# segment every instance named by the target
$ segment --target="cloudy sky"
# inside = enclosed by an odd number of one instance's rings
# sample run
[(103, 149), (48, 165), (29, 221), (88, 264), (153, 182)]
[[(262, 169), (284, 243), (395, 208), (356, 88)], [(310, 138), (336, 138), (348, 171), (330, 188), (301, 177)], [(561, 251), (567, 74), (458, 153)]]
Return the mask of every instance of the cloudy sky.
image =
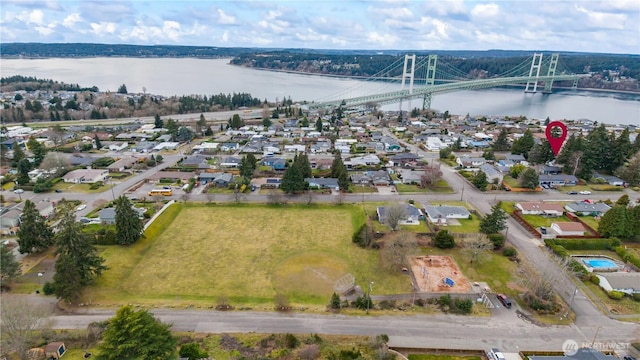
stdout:
[(465, 0), (403, 1), (340, 1), (318, 0), (276, 1), (247, 0), (217, 1), (194, 0), (190, 1), (138, 1), (2, 0), (0, 7), (0, 42), (72, 42), (199, 45), (229, 47), (289, 47), (345, 49), (482, 50), (490, 49), (579, 51), (640, 54), (640, 0), (509, 0), (469, 1)]

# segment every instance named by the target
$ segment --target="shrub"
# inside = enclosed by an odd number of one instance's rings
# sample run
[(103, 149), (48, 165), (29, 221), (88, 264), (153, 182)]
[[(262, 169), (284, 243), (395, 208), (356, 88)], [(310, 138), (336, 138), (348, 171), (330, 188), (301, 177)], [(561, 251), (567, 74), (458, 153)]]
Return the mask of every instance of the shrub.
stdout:
[(440, 230), (433, 239), (434, 246), (435, 246), (442, 249), (447, 249), (455, 247), (455, 241), (453, 236), (449, 234), (447, 230)]
[(640, 293), (633, 293), (632, 297), (634, 301), (636, 301), (640, 302)]
[(438, 299), (438, 304), (442, 307), (446, 307), (451, 305), (451, 297), (449, 294), (445, 294)]
[(292, 334), (288, 333), (287, 333), (284, 340), (285, 346), (288, 349), (292, 349), (296, 348), (299, 344), (300, 342), (296, 336)]
[(622, 299), (624, 296), (626, 294), (620, 291), (612, 290), (607, 293), (607, 294), (611, 299), (618, 300)]
[(502, 252), (505, 257), (513, 257), (517, 256), (517, 252), (515, 248), (511, 247), (507, 247), (503, 249), (503, 252)]
[(455, 299), (454, 302), (453, 307), (455, 311), (463, 314), (467, 314), (471, 313), (473, 306), (473, 302), (469, 299)]
[(43, 287), (43, 291), (44, 295), (52, 295), (54, 292), (55, 291), (54, 284), (48, 281), (44, 283)]
[(334, 292), (331, 297), (330, 303), (330, 307), (333, 309), (340, 309), (341, 302), (338, 294)]
[(591, 283), (596, 284), (594, 285), (599, 285), (600, 281), (600, 279), (597, 275), (593, 274), (591, 274), (589, 279)]
[(180, 349), (179, 354), (181, 358), (187, 358), (190, 360), (196, 360), (206, 358), (209, 356), (207, 352), (201, 349), (200, 344), (194, 342), (188, 343), (181, 346)]
[(373, 307), (373, 303), (370, 296), (366, 295), (357, 298), (355, 302), (355, 307), (361, 310), (365, 310), (374, 308)]
[(503, 235), (499, 234), (490, 234), (489, 236), (488, 234), (488, 239), (493, 243), (494, 247), (494, 249), (499, 249), (503, 247), (505, 242), (505, 238)]

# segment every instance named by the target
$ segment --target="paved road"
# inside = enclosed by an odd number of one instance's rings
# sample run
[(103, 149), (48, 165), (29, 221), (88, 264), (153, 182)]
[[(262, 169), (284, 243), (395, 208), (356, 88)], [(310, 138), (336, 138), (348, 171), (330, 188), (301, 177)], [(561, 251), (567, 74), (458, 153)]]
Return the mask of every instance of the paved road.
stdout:
[[(559, 350), (566, 339), (572, 339), (580, 343), (589, 343), (595, 339), (600, 342), (610, 341), (626, 343), (640, 339), (640, 325), (615, 321), (602, 314), (579, 290), (572, 303), (576, 316), (576, 323), (570, 326), (539, 327), (514, 316), (498, 313), (489, 318), (446, 316), (348, 317), (337, 315), (321, 315), (298, 313), (290, 314), (247, 312), (225, 312), (190, 310), (154, 310), (155, 314), (163, 320), (174, 324), (174, 329), (182, 331), (215, 332), (274, 332), (373, 335), (383, 333), (390, 335), (391, 345), (401, 347), (485, 348), (498, 346), (504, 351), (516, 351), (524, 349), (540, 349)], [(482, 193), (472, 187), (452, 169), (443, 166), (443, 176), (457, 193), (453, 194), (366, 195), (366, 201), (398, 201), (412, 199), (421, 203), (436, 200), (465, 200), (486, 214), (495, 202), (501, 200), (571, 200), (580, 198), (553, 191), (532, 194), (498, 193)], [(509, 230), (507, 240), (538, 268), (553, 272), (559, 271), (558, 267), (547, 255), (545, 250), (513, 220), (509, 219), (507, 223)], [(100, 321), (112, 316), (113, 312), (89, 309), (84, 314), (55, 316), (56, 328), (84, 328), (90, 321)], [(109, 200), (113, 196), (110, 190), (99, 194), (86, 195), (74, 194), (46, 194), (53, 199), (57, 196), (85, 200), (89, 206), (78, 215), (89, 212), (95, 200), (102, 199)], [(575, 286), (568, 276), (562, 274), (554, 284), (557, 293), (570, 303)], [(150, 174), (146, 172), (117, 185), (113, 190), (116, 197)], [(243, 201), (256, 202), (267, 202), (267, 196), (252, 193), (245, 195)], [(342, 201), (357, 203), (362, 201), (362, 194), (342, 196)], [(339, 198), (335, 194), (316, 197), (317, 202), (332, 202)], [(589, 195), (593, 199), (618, 198), (622, 193)], [(234, 201), (233, 195), (216, 195), (215, 202)], [(190, 195), (190, 201), (210, 201), (206, 195)], [(167, 157), (161, 167), (166, 167), (178, 160), (179, 156)], [(301, 197), (289, 197), (291, 202), (306, 201)], [(423, 156), (433, 158), (434, 154), (417, 150)]]

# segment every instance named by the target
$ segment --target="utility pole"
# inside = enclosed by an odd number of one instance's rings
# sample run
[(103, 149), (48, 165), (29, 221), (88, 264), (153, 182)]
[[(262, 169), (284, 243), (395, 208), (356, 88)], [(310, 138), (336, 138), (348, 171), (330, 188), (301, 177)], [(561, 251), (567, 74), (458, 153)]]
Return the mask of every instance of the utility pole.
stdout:
[(372, 302), (371, 297), (372, 289), (372, 285), (375, 283), (372, 281), (370, 281), (369, 286), (369, 292), (367, 297), (366, 300), (367, 301), (366, 314), (370, 313), (369, 312), (370, 303)]
[(463, 184), (463, 188), (462, 189), (460, 201), (463, 201), (464, 192), (465, 186), (465, 184)]

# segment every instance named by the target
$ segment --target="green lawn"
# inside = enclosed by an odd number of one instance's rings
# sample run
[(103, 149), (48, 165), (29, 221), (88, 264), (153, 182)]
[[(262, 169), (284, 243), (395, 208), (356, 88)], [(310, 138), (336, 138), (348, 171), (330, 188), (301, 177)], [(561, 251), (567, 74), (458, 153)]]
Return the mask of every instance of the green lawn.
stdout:
[(408, 184), (396, 184), (395, 186), (398, 192), (401, 193), (424, 193), (426, 189), (423, 189), (416, 185)]
[(106, 246), (99, 247), (109, 269), (97, 283), (86, 291), (84, 300), (102, 304), (118, 304), (135, 303), (168, 306), (180, 304), (212, 305), (221, 297), (226, 297), (235, 305), (272, 307), (275, 295), (284, 294), (292, 304), (325, 305), (333, 291), (335, 280), (348, 273), (353, 274), (359, 284), (375, 281), (377, 293), (411, 292), (410, 285), (405, 275), (388, 273), (379, 269), (379, 253), (374, 250), (364, 250), (350, 242), (354, 228), (365, 220), (361, 206), (297, 206), (277, 207), (242, 205), (188, 205), (181, 203), (172, 206), (147, 230), (145, 239), (130, 247)]
[(592, 216), (581, 216), (580, 219), (581, 220), (585, 223), (587, 224), (597, 231), (599, 226), (599, 220)]
[(523, 219), (524, 219), (532, 226), (536, 228), (541, 227), (539, 226), (550, 227), (551, 223), (558, 222), (571, 222), (567, 217), (563, 215), (559, 217), (545, 217), (538, 215), (522, 215)]
[(93, 190), (90, 189), (91, 184), (80, 184), (66, 183), (61, 181), (53, 186), (52, 190), (61, 190), (62, 192), (71, 191), (69, 192), (89, 193), (93, 194), (94, 193), (100, 193), (108, 190), (115, 185), (109, 184), (105, 185)]

